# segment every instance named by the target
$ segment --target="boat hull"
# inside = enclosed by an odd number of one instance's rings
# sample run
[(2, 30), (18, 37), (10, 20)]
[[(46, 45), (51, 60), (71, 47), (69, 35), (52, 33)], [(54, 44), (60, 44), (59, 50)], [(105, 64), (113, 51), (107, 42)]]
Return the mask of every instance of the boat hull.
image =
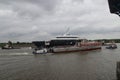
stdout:
[(6, 50), (13, 49), (19, 49), (21, 48), (17, 48), (9, 47), (11, 48), (1, 47), (1, 49), (8, 49)]
[(94, 50), (101, 49), (101, 46), (93, 46), (91, 47), (67, 47), (57, 48), (53, 48), (53, 53), (60, 53), (73, 52), (86, 51)]
[(106, 47), (106, 49), (117, 49), (117, 47)]

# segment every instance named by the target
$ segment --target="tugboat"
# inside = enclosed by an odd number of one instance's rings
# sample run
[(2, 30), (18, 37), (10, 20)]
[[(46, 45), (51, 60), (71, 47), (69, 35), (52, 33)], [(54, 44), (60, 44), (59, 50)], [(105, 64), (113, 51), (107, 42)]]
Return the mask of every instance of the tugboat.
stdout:
[(46, 54), (47, 53), (47, 49), (45, 48), (41, 49), (35, 49), (33, 52), (33, 54)]
[(14, 49), (20, 49), (18, 46), (18, 48), (13, 45), (11, 41), (7, 41), (9, 42), (7, 43), (3, 46), (2, 45), (1, 49), (7, 49), (5, 50)]

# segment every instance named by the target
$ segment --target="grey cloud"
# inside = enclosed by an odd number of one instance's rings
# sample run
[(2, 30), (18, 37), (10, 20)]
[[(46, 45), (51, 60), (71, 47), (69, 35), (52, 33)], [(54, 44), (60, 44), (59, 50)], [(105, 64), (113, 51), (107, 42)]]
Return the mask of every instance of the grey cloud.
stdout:
[(30, 18), (31, 19), (36, 18), (40, 16), (52, 14), (54, 11), (54, 10), (59, 3), (59, 0), (2, 0), (4, 1), (0, 1), (0, 3), (2, 3), (6, 5), (9, 5), (13, 11), (17, 12), (18, 14), (19, 15), (26, 18)]
[(77, 2), (84, 3), (85, 0), (72, 0), (72, 2)]
[(24, 4), (22, 5), (22, 3), (28, 3), (38, 5), (46, 9), (47, 10), (53, 10), (51, 9), (55, 8), (56, 4), (57, 6), (58, 0), (1, 0), (0, 3), (8, 4), (9, 5), (13, 5), (17, 3), (18, 5), (18, 3), (21, 4), (22, 7), (23, 5), (25, 8), (26, 4), (25, 6)]
[(111, 34), (115, 32), (120, 32), (120, 28), (118, 27), (113, 28), (109, 29), (105, 28), (100, 28), (88, 27), (90, 28), (86, 27), (82, 27), (84, 28), (78, 28), (74, 30), (72, 30), (74, 31), (70, 33), (75, 34), (103, 34), (101, 35), (107, 34)]
[[(51, 37), (64, 34), (67, 28), (70, 27), (70, 33), (73, 34), (82, 35), (80, 36), (88, 35), (92, 33), (92, 36), (100, 36), (100, 35), (107, 36), (102, 34), (108, 34), (108, 32), (111, 36), (116, 32), (118, 32), (119, 34), (120, 30), (119, 26), (120, 24), (119, 17), (114, 15), (111, 15), (108, 9), (108, 6), (107, 1), (103, 0), (97, 1), (99, 0), (0, 0), (0, 12), (1, 10), (3, 15), (0, 14), (0, 37), (2, 41), (6, 41), (11, 40), (16, 41), (20, 40), (21, 41), (30, 41), (47, 39)], [(116, 35), (116, 37), (120, 37), (118, 36)], [(91, 37), (91, 36), (87, 36), (87, 37)], [(5, 12), (8, 11), (8, 13)]]
[(38, 6), (43, 6), (43, 8), (44, 8), (49, 11), (49, 10), (53, 10), (56, 6), (58, 4), (58, 0), (28, 0), (26, 1), (31, 1), (31, 3), (35, 4), (33, 3), (40, 5)]

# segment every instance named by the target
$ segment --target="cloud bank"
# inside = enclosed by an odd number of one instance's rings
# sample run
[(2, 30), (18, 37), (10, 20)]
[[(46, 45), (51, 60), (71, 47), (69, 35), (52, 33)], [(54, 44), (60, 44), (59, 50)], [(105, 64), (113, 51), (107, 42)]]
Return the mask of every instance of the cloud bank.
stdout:
[(74, 35), (78, 35), (82, 37), (84, 37), (90, 39), (117, 38), (119, 38), (120, 34), (120, 18), (116, 15), (110, 14), (108, 5), (107, 0), (61, 0), (0, 0), (0, 42), (4, 42), (9, 40), (14, 41), (30, 41), (28, 42), (39, 40), (47, 40), (55, 36), (64, 34), (68, 27), (70, 28), (70, 33)]

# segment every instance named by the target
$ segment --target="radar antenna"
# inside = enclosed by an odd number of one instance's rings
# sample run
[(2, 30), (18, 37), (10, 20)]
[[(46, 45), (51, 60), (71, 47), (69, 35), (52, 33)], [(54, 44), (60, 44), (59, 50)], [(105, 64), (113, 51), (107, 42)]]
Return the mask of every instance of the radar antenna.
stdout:
[(68, 27), (64, 35), (65, 36), (66, 35), (70, 35), (70, 27)]

